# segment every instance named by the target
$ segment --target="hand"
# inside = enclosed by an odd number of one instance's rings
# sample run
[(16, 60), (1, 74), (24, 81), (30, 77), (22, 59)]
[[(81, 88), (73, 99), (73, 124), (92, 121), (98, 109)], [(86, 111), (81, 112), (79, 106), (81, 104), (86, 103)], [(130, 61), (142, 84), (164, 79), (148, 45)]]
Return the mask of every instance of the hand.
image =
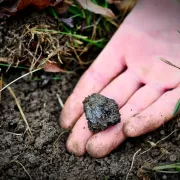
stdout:
[[(67, 141), (67, 150), (78, 156), (82, 155), (87, 151), (91, 156), (99, 158), (107, 155), (128, 137), (133, 137), (141, 135), (154, 130), (172, 118), (175, 107), (180, 97), (180, 70), (160, 60), (161, 56), (180, 68), (180, 33), (176, 30), (180, 30), (179, 14), (180, 10), (180, 4), (166, 0), (162, 4), (162, 1), (140, 1), (125, 20), (111, 40), (89, 69), (84, 73), (73, 92), (66, 102), (61, 114), (60, 121), (61, 127), (66, 128), (73, 127), (72, 132)], [(121, 115), (121, 123), (118, 124), (96, 134), (93, 134), (88, 128), (87, 121), (83, 112), (83, 106), (82, 102), (84, 98), (96, 92), (98, 92), (110, 98), (115, 99), (119, 106)]]

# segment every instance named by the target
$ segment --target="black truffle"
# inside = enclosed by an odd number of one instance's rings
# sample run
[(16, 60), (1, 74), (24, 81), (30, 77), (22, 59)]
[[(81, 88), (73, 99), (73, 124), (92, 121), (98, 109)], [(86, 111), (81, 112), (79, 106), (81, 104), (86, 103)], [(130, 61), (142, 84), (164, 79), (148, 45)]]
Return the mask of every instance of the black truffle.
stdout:
[(96, 132), (107, 129), (109, 126), (114, 125), (120, 122), (120, 115), (117, 103), (112, 99), (110, 99), (104, 96), (97, 93), (95, 93), (90, 96), (87, 97), (83, 102), (84, 106), (84, 110), (86, 117), (88, 121), (88, 126), (91, 131)]

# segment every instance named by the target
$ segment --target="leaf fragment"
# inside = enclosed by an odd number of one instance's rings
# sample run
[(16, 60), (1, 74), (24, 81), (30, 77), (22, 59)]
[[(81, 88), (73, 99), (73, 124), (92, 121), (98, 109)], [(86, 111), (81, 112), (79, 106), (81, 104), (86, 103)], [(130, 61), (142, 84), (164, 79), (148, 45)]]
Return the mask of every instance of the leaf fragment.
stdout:
[(115, 18), (115, 14), (108, 8), (103, 7), (93, 3), (93, 2), (90, 1), (92, 0), (77, 0), (77, 1), (83, 8), (88, 10), (96, 14), (98, 14), (102, 15), (106, 17), (113, 18)]
[(57, 62), (51, 61), (47, 60), (49, 61), (45, 61), (47, 62), (43, 65), (43, 69), (47, 72), (55, 72), (53, 73), (60, 72), (66, 72), (66, 71), (60, 68), (56, 63)]

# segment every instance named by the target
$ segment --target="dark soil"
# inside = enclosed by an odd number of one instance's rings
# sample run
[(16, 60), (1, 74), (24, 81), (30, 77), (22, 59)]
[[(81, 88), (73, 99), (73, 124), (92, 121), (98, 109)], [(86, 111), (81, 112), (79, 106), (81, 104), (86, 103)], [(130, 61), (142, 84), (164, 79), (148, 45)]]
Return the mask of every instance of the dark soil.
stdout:
[[(56, 95), (58, 94), (64, 102), (71, 92), (78, 79), (70, 75), (61, 74), (61, 79), (57, 81), (51, 81), (44, 87), (41, 86), (41, 81), (33, 81), (28, 78), (25, 78), (12, 85), (12, 87), (21, 105), (33, 134), (32, 138), (25, 132), (26, 126), (13, 99), (8, 91), (8, 90), (3, 91), (0, 109), (1, 114), (0, 119), (0, 179), (4, 180), (11, 179), (15, 180), (24, 179), (30, 179), (22, 166), (22, 164), (33, 180), (46, 179), (103, 179), (120, 179), (124, 180), (130, 167), (133, 155), (140, 148), (142, 148), (141, 153), (152, 146), (147, 141), (154, 142), (154, 143), (170, 134), (174, 130), (180, 128), (180, 119), (175, 119), (165, 125), (158, 130), (147, 135), (137, 138), (130, 138), (127, 140), (108, 156), (101, 159), (95, 159), (86, 154), (82, 157), (76, 157), (70, 154), (66, 151), (65, 144), (68, 134), (58, 126), (58, 119), (61, 108)], [(164, 141), (160, 142), (157, 147), (151, 148), (153, 149), (139, 157), (136, 157), (132, 171), (130, 174), (130, 179), (139, 179), (138, 176), (142, 175), (139, 169), (143, 166), (148, 167), (156, 163), (176, 161), (180, 160), (180, 151), (179, 147), (180, 133), (177, 131)], [(178, 175), (159, 174), (151, 172), (152, 179), (178, 179)], [(9, 71), (10, 76), (4, 80), (10, 81), (20, 76), (20, 72)], [(176, 158), (171, 158), (173, 154)]]
[(88, 121), (88, 127), (91, 131), (96, 132), (107, 129), (108, 127), (116, 124), (120, 122), (120, 115), (118, 105), (113, 99), (110, 99), (100, 94), (96, 93), (95, 93), (91, 95), (85, 98), (85, 99), (83, 102), (84, 106), (84, 110), (86, 117)]
[[(152, 144), (167, 136), (172, 133), (168, 138), (160, 142), (149, 151), (140, 156), (136, 156), (132, 170), (128, 178), (133, 180), (142, 179), (148, 179), (157, 180), (161, 179), (168, 180), (176, 180), (180, 179), (179, 174), (169, 174), (152, 172), (150, 168), (157, 163), (163, 163), (176, 162), (180, 161), (180, 137), (179, 130), (173, 131), (180, 128), (180, 118), (176, 118), (166, 124), (154, 132), (137, 138), (129, 138), (108, 156), (101, 159), (95, 159), (86, 154), (82, 157), (77, 157), (67, 152), (65, 145), (69, 133), (59, 127), (58, 120), (61, 107), (57, 98), (57, 93), (61, 98), (64, 103), (73, 89), (78, 79), (77, 76), (59, 73), (60, 79), (56, 81), (50, 80), (46, 86), (42, 86), (44, 80), (40, 81), (35, 81), (28, 77), (22, 79), (15, 83), (11, 86), (17, 96), (32, 132), (33, 136), (28, 135), (25, 124), (21, 116), (14, 100), (8, 90), (2, 91), (2, 98), (0, 106), (0, 179), (5, 180), (11, 179), (14, 180), (63, 180), (69, 179), (72, 180), (78, 179), (83, 180), (87, 179), (92, 180), (96, 179), (100, 180), (115, 179), (125, 180), (131, 164), (134, 153), (141, 148), (141, 152), (145, 151), (150, 148)], [(11, 68), (8, 73), (4, 73), (4, 80), (6, 83), (10, 82), (21, 75), (25, 73), (20, 70), (15, 70)], [(41, 78), (43, 74), (49, 80), (50, 74), (39, 72), (35, 75)]]

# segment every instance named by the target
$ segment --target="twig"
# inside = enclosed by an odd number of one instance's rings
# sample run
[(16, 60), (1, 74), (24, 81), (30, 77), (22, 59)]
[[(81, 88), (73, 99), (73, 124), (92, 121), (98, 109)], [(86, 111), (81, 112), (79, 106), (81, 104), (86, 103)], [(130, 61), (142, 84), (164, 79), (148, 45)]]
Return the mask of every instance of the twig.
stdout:
[(64, 106), (64, 105), (62, 101), (62, 100), (58, 94), (56, 94), (58, 101), (62, 109)]
[(4, 88), (0, 89), (0, 93), (1, 92), (12, 84), (14, 83), (20, 79), (26, 76), (35, 72), (39, 70), (41, 70), (41, 68), (37, 68), (39, 69), (36, 69), (21, 76), (11, 82), (3, 87)]
[(129, 175), (133, 167), (136, 155), (141, 151), (141, 148), (134, 153), (132, 161), (131, 166), (126, 177), (126, 180), (128, 180)]
[(22, 134), (15, 133), (11, 132), (6, 132), (9, 134), (10, 134), (18, 136), (22, 136)]
[(32, 178), (24, 166), (19, 162), (15, 160), (12, 160), (11, 163), (14, 162), (20, 165), (24, 170), (28, 176), (29, 176), (30, 180), (34, 180)]

